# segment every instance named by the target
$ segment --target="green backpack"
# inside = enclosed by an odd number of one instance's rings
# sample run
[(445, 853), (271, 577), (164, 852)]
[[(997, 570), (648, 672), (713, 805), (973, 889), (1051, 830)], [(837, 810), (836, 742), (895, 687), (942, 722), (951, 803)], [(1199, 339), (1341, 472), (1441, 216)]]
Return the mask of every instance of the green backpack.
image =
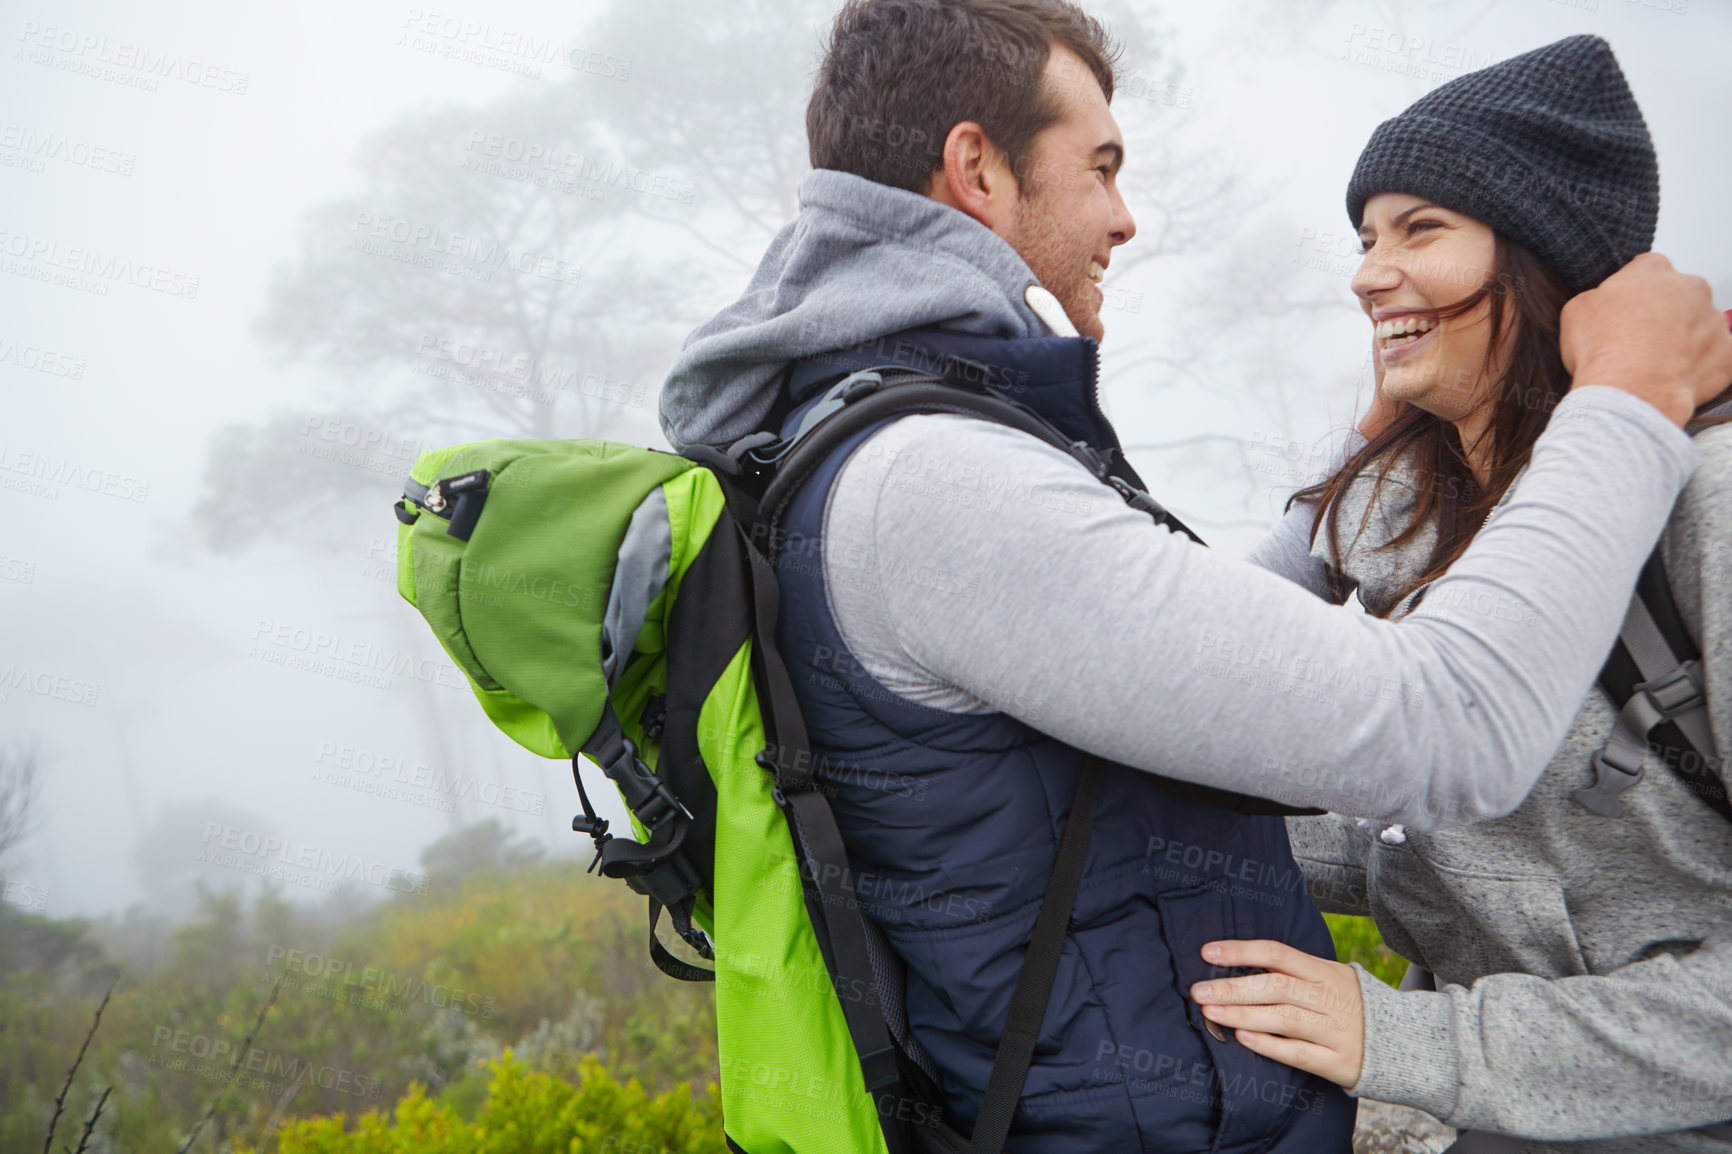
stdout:
[[(837, 383), (785, 442), (763, 433), (706, 462), (606, 441), (489, 440), (421, 453), (399, 503), (398, 591), (421, 612), (495, 724), (535, 754), (572, 762), (583, 811), (572, 827), (596, 839), (596, 867), (649, 898), (650, 956), (674, 978), (715, 981), (722, 1102), (730, 1149), (760, 1154), (999, 1150), (1024, 1084), (1086, 852), (1098, 772), (1085, 773), (1054, 869), (972, 1146), (942, 1122), (942, 1094), (909, 1038), (900, 1001), (900, 967), (855, 898), (841, 837), (817, 781), (789, 674), (774, 646), (777, 596), (773, 565), (781, 513), (802, 481), (846, 438), (889, 417), (919, 412), (961, 412), (1017, 427), (1071, 454), (1157, 520), (1167, 515), (1145, 495), (1108, 476), (1106, 459), (1064, 437), (1023, 406), (923, 374), (869, 369)], [(585, 794), (574, 756), (583, 753), (603, 769), (631, 812), (635, 839), (610, 835)], [(680, 935), (714, 970), (676, 959), (655, 936), (664, 909)]]

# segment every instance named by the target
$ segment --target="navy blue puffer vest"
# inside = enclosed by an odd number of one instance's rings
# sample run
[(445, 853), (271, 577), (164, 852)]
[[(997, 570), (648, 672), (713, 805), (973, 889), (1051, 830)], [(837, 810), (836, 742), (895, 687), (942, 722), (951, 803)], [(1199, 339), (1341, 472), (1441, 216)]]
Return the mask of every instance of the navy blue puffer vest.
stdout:
[[(1211, 1037), (1184, 990), (1219, 971), (1202, 962), (1200, 946), (1221, 938), (1272, 938), (1333, 958), (1330, 936), (1303, 883), (1280, 817), (1249, 817), (1188, 801), (1137, 769), (1113, 765), (1105, 776), (1087, 864), (1039, 1043), (1007, 1149), (1045, 1154), (1124, 1154), (1129, 1151), (1344, 1154), (1350, 1146), (1354, 1104), (1335, 1086)], [(838, 470), (868, 433), (839, 448), (796, 496), (784, 524), (789, 544), (778, 560), (782, 599), (778, 633), (849, 856), (860, 901), (906, 964), (908, 1025), (940, 1070), (949, 1121), (966, 1134), (973, 1127), (1084, 755), (1005, 714), (958, 715), (908, 702), (877, 682), (848, 651), (831, 614), (821, 565), (825, 501)], [(808, 400), (818, 384), (857, 368), (893, 364), (931, 372), (946, 361), (1034, 409), (1063, 432), (1101, 450), (1119, 446), (1096, 401), (1096, 342), (1076, 337), (1006, 341), (923, 330), (795, 364), (789, 386), (795, 401)]]

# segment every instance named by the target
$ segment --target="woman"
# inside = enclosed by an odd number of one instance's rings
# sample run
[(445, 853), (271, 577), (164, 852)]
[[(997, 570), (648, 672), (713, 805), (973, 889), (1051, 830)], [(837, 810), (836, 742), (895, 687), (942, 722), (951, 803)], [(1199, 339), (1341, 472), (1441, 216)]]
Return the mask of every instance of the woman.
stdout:
[[(1356, 1095), (1415, 1106), (1474, 1134), (1461, 1148), (1599, 1152), (1732, 1150), (1732, 1090), (1732, 825), (1699, 796), (1723, 788), (1732, 717), (1732, 425), (1699, 431), (1697, 470), (1665, 533), (1662, 555), (1686, 626), (1703, 652), (1709, 719), (1718, 738), (1708, 772), (1688, 784), (1650, 748), (1639, 780), (1621, 795), (1622, 817), (1602, 816), (1571, 796), (1595, 781), (1592, 758), (1611, 734), (1617, 710), (1596, 686), (1539, 785), (1514, 814), (1478, 825), (1423, 833), (1332, 816), (1289, 821), (1295, 851), (1324, 909), (1374, 916), (1390, 947), (1436, 975), (1441, 990), (1392, 990), (1367, 973), (1268, 942), (1210, 942), (1206, 961), (1269, 971), (1194, 985), (1203, 1014), (1251, 1050), (1334, 1080)], [(1355, 588), (1369, 613), (1401, 618), (1451, 590), (1442, 578), (1508, 490), (1571, 378), (1557, 347), (1558, 319), (1569, 296), (1593, 286), (1651, 243), (1658, 202), (1657, 170), (1644, 123), (1608, 45), (1579, 36), (1450, 82), (1379, 128), (1357, 166), (1347, 201), (1366, 254), (1352, 285), (1373, 325), (1381, 398), (1345, 460), (1326, 480), (1302, 492), (1255, 559), (1339, 603)]]

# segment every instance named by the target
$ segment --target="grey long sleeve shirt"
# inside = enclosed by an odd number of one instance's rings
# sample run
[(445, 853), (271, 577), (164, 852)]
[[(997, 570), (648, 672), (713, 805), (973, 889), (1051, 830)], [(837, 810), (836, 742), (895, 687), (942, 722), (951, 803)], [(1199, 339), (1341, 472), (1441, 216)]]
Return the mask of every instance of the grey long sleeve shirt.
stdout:
[(1648, 404), (1610, 388), (1584, 388), (1561, 404), (1523, 480), (1419, 612), (1398, 624), (1339, 611), (1271, 573), (1193, 544), (1131, 509), (1067, 455), (1013, 430), (950, 414), (902, 418), (874, 434), (847, 462), (832, 489), (825, 530), (826, 579), (839, 630), (868, 672), (902, 697), (954, 712), (1003, 711), (1077, 747), (1145, 770), (1227, 789), (1429, 828), (1506, 814), (1526, 796), (1575, 714), (1615, 635), (1636, 576), (1695, 460), (1690, 440)]

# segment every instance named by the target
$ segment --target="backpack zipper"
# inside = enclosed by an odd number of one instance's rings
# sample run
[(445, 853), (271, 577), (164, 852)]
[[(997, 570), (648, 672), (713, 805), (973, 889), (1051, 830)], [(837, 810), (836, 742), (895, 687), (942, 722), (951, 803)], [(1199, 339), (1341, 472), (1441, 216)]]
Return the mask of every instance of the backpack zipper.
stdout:
[[(424, 486), (412, 479), (405, 484), (404, 501), (413, 502), (426, 511), (449, 522), (448, 535), (469, 540), (486, 499), (491, 477), (489, 470), (481, 469)], [(399, 519), (410, 525), (414, 519), (405, 516), (406, 510), (399, 512)]]

